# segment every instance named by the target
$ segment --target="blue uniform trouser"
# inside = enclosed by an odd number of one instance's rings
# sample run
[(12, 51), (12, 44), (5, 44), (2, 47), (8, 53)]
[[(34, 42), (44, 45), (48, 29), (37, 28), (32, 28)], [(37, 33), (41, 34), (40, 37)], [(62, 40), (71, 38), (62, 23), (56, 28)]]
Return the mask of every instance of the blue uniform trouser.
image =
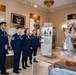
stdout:
[(33, 50), (30, 50), (30, 60), (32, 60), (32, 55), (35, 56), (37, 55), (37, 48), (33, 48)]
[(30, 50), (29, 60), (31, 61), (32, 60), (33, 50)]
[(36, 56), (37, 54), (37, 48), (34, 48), (33, 51), (33, 56)]
[(13, 71), (17, 71), (19, 69), (19, 65), (21, 52), (17, 53), (19, 52), (15, 53), (14, 51), (14, 66)]
[(6, 57), (6, 53), (5, 49), (0, 48), (0, 63), (1, 73), (6, 73), (5, 65)]
[(22, 58), (22, 67), (25, 67), (27, 64), (28, 57), (24, 57), (26, 58)]

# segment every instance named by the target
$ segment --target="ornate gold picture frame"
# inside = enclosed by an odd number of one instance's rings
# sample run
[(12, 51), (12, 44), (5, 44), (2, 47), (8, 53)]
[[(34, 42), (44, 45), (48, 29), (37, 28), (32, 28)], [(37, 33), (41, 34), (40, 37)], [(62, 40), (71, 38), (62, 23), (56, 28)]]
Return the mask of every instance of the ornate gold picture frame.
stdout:
[(25, 27), (26, 20), (26, 16), (21, 15), (19, 14), (11, 13), (11, 27), (15, 27), (20, 26), (23, 28)]

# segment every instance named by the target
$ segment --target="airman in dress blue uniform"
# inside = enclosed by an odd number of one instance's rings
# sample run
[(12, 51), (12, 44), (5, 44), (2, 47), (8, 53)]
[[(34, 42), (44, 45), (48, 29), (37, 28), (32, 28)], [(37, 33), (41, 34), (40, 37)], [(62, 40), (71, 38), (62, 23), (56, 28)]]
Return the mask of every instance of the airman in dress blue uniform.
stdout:
[[(32, 32), (34, 33), (31, 35), (31, 41), (32, 39), (31, 44), (32, 50), (30, 50), (30, 64), (32, 64), (32, 60), (31, 62), (32, 58), (32, 55), (35, 56), (37, 55), (37, 50), (39, 46), (39, 39), (37, 35), (37, 30), (35, 28)], [(34, 61), (35, 62), (39, 63), (38, 62), (38, 60), (37, 62), (35, 58)]]
[(0, 62), (1, 74), (8, 75), (10, 73), (7, 73), (4, 65), (5, 65), (6, 56), (6, 52), (8, 48), (8, 37), (6, 31), (5, 32), (6, 26), (6, 22), (1, 22), (0, 25)]
[(17, 73), (21, 73), (17, 70), (21, 70), (19, 67), (20, 58), (21, 52), (22, 39), (22, 36), (20, 35), (21, 31), (21, 27), (17, 27), (17, 33), (13, 35), (11, 40), (11, 44), (14, 54), (14, 65), (13, 72), (19, 74)]
[(24, 32), (25, 34), (21, 37), (23, 38), (22, 49), (22, 66), (25, 70), (27, 66), (28, 68), (29, 66), (27, 65), (27, 61), (30, 53), (31, 43), (31, 39), (29, 35), (30, 31), (29, 32), (29, 28), (26, 28)]

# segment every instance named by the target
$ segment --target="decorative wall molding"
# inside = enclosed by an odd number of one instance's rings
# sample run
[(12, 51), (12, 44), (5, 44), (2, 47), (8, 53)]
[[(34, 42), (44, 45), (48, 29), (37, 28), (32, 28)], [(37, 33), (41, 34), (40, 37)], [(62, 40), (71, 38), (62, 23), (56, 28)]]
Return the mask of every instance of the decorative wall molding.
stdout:
[(72, 8), (72, 7), (76, 6), (76, 2), (62, 6), (54, 8), (53, 8), (48, 12), (53, 12), (59, 10), (68, 8)]

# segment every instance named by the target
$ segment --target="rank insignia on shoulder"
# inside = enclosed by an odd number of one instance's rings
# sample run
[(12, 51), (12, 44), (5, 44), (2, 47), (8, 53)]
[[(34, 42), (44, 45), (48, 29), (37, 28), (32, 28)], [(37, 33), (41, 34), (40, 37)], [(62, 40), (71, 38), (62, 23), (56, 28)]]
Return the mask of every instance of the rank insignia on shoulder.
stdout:
[(14, 36), (13, 38), (12, 36), (12, 40), (15, 40)]

